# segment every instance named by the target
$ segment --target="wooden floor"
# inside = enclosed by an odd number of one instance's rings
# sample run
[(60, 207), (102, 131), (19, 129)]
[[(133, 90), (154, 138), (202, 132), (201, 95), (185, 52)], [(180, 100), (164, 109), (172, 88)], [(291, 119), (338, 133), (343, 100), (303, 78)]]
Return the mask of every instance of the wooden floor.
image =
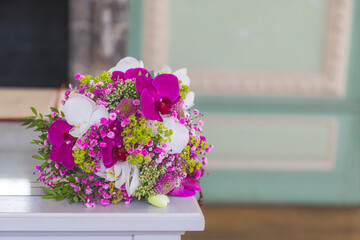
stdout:
[(252, 206), (248, 207), (244, 206), (219, 206), (211, 205), (202, 207), (205, 216), (206, 224), (206, 228), (204, 232), (188, 232), (183, 236), (182, 240), (228, 240), (232, 239), (251, 240), (360, 240), (360, 208), (352, 207), (343, 208), (317, 207), (270, 207)]

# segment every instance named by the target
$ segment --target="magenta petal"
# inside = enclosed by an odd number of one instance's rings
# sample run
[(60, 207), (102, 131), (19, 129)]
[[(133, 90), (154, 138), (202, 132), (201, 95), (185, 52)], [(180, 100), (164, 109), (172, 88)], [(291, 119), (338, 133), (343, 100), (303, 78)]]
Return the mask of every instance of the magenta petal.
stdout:
[(102, 149), (103, 162), (105, 167), (108, 168), (112, 167), (117, 161), (117, 159), (114, 159), (112, 156), (112, 152), (115, 145), (114, 141), (109, 138), (105, 138), (104, 141), (106, 143), (106, 147)]
[(163, 120), (159, 113), (159, 112), (156, 108), (155, 104), (155, 100), (149, 93), (147, 89), (145, 89), (142, 91), (141, 98), (141, 110), (143, 114), (145, 117), (146, 118), (150, 120), (156, 120), (162, 122), (163, 122)]
[(171, 74), (161, 74), (157, 76), (156, 76), (152, 83), (156, 90), (158, 95), (168, 98), (171, 102), (177, 99), (179, 95), (179, 82), (176, 76)]
[(151, 77), (147, 77), (143, 75), (136, 77), (136, 83), (135, 83), (137, 91), (139, 94), (140, 96), (144, 89), (147, 89), (151, 95), (155, 97), (156, 95), (156, 91), (154, 87), (152, 85), (152, 79)]
[(111, 80), (112, 79), (113, 81), (117, 81), (118, 79), (122, 79), (124, 75), (125, 74), (121, 71), (116, 71), (112, 72)]
[(58, 148), (60, 148), (66, 141), (65, 137), (65, 133), (71, 130), (72, 128), (72, 126), (70, 125), (64, 120), (59, 119), (52, 123), (48, 130), (49, 140), (51, 144)]
[(174, 195), (182, 197), (188, 197), (196, 195), (196, 192), (192, 190), (187, 189), (182, 186), (174, 188), (171, 192), (169, 192), (170, 195)]
[(62, 162), (61, 162), (64, 167), (68, 169), (73, 169), (75, 166), (74, 158), (72, 154), (73, 153), (71, 149), (68, 149), (71, 151), (67, 151), (63, 156)]
[(59, 148), (55, 147), (54, 146), (49, 156), (49, 158), (55, 162), (61, 162), (64, 167), (68, 169), (70, 169), (74, 168), (75, 164), (73, 155), (71, 154), (73, 153), (72, 149), (72, 145), (64, 144)]
[(124, 79), (131, 79), (136, 78), (140, 75), (144, 75), (145, 77), (147, 74), (148, 78), (150, 75), (148, 71), (146, 69), (142, 68), (135, 68), (133, 69), (129, 69), (125, 72), (124, 77)]
[(182, 185), (184, 185), (184, 188), (191, 190), (197, 191), (201, 191), (201, 187), (200, 185), (195, 179), (191, 178), (186, 178), (182, 180)]
[(58, 148), (54, 146), (51, 151), (49, 155), (49, 158), (53, 161), (59, 163), (61, 162), (62, 157), (62, 153), (60, 152), (60, 148)]

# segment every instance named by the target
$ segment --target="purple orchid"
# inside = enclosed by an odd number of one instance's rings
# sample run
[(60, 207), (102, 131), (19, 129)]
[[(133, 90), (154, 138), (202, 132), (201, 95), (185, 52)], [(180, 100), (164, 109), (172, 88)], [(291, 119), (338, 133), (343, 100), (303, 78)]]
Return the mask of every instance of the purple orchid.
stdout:
[(136, 78), (140, 75), (150, 75), (148, 71), (144, 68), (130, 68), (132, 69), (128, 69), (125, 73), (121, 71), (113, 71), (112, 74), (111, 78), (114, 82), (115, 81), (119, 79), (132, 79)]
[(121, 126), (119, 121), (112, 121), (109, 126), (109, 130), (113, 132), (115, 137), (111, 138), (107, 137), (104, 138), (104, 142), (106, 143), (106, 148), (105, 146), (102, 150), (103, 162), (105, 167), (108, 168), (112, 167), (116, 162), (121, 161), (126, 161), (127, 153), (125, 149), (121, 147), (118, 147), (122, 145), (121, 133), (123, 129)]
[(145, 117), (150, 120), (156, 120), (162, 122), (164, 122), (160, 114), (169, 114), (172, 106), (176, 104), (180, 100), (179, 89), (179, 82), (176, 76), (171, 74), (161, 74), (152, 79), (151, 76), (141, 75), (136, 78), (136, 89), (140, 96), (141, 100), (141, 110)]
[(69, 132), (73, 127), (64, 120), (59, 119), (52, 123), (48, 130), (48, 137), (51, 144), (53, 145), (49, 158), (55, 162), (60, 163), (67, 169), (73, 169), (75, 166), (74, 158), (72, 154), (73, 150), (72, 149), (77, 139), (70, 135)]
[(179, 187), (176, 187), (168, 194), (173, 195), (174, 195), (182, 197), (188, 197), (196, 195), (196, 191), (201, 191), (201, 187), (200, 185), (195, 179), (191, 178), (184, 178), (181, 183)]

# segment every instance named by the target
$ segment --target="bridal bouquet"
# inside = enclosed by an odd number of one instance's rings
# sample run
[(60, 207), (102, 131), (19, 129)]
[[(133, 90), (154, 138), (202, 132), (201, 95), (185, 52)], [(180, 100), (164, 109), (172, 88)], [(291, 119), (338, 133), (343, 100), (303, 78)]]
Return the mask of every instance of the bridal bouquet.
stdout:
[(197, 109), (191, 110), (194, 103), (194, 93), (189, 90), (190, 81), (185, 68), (173, 72), (166, 65), (156, 74), (145, 69), (142, 62), (130, 57), (125, 57), (116, 66), (96, 77), (76, 73), (75, 78), (79, 80), (79, 87), (74, 87), (70, 84), (63, 101), (63, 112), (51, 107), (51, 114), (44, 116), (32, 108), (34, 115), (26, 118), (23, 124), (39, 132), (39, 138), (31, 142), (39, 146), (38, 153), (32, 157), (44, 161), (41, 165), (36, 167), (40, 175), (38, 181), (45, 183), (44, 191), (49, 194), (43, 198), (61, 200), (66, 198), (73, 202), (82, 202), (88, 207), (92, 207), (99, 203), (103, 205), (115, 204), (121, 201), (128, 203), (134, 198), (144, 198), (157, 207), (165, 207), (169, 202), (167, 195), (185, 197), (194, 196), (200, 189), (199, 180), (204, 174), (204, 167), (207, 163), (206, 155), (212, 148), (201, 134), (203, 124), (202, 115)]

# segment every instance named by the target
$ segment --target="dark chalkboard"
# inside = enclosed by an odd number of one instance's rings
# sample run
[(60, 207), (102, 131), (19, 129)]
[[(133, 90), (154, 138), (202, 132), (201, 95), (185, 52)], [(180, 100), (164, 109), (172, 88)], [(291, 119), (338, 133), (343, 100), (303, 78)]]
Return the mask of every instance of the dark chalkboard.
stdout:
[(67, 82), (68, 60), (68, 0), (0, 0), (0, 86), (20, 86), (43, 87), (57, 87)]

